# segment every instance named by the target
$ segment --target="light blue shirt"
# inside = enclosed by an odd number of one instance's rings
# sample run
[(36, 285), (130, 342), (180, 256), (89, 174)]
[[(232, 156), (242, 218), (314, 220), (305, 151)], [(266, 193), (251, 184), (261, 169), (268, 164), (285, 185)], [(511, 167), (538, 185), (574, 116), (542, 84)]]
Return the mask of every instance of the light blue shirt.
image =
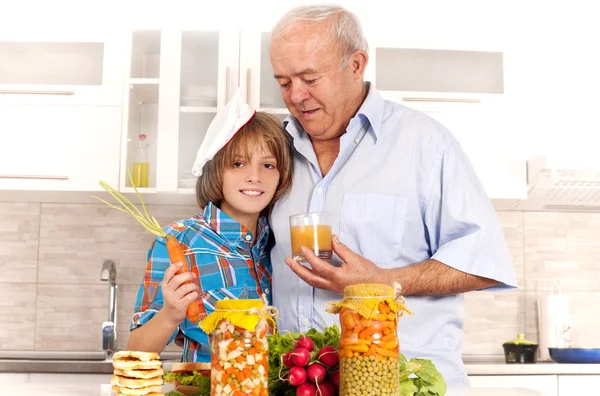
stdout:
[[(367, 82), (368, 95), (355, 117), (350, 121), (346, 133), (341, 137), (339, 154), (328, 174), (322, 177), (310, 140), (296, 119), (289, 117), (284, 123), (296, 150), (292, 188), (290, 193), (276, 203), (271, 216), (271, 225), (277, 242), (271, 253), (273, 272), (273, 300), (280, 313), (279, 328), (294, 331), (306, 331), (313, 327), (320, 330), (339, 321), (339, 317), (324, 311), (330, 302), (341, 300), (339, 294), (311, 287), (295, 275), (283, 261), (291, 255), (289, 216), (296, 213), (326, 211), (333, 215), (333, 231), (349, 248), (383, 268), (403, 267), (432, 258), (461, 271), (497, 280), (502, 284), (487, 290), (513, 289), (516, 285), (516, 278), (506, 243), (495, 212), (468, 159), (455, 138), (444, 126), (425, 114), (385, 99)], [(462, 294), (442, 297), (407, 297), (407, 306), (415, 315), (401, 317), (399, 321), (400, 350), (408, 358), (415, 357), (431, 359), (451, 386), (464, 386), (468, 384), (461, 357), (463, 344), (464, 302)], [(334, 255), (332, 265), (339, 265), (341, 260)]]

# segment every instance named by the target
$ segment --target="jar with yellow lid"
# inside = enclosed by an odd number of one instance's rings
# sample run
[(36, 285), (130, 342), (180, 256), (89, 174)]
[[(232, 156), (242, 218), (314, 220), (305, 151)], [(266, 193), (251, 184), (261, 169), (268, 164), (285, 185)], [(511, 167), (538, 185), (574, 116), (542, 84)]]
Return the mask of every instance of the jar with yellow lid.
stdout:
[(269, 307), (261, 300), (223, 300), (216, 303), (215, 311), (202, 320), (200, 327), (210, 336), (211, 354), (211, 396), (240, 395), (268, 396), (269, 392), (268, 381), (268, 346), (267, 335), (271, 329), (275, 331), (275, 322), (273, 317), (276, 313), (275, 308)]
[(344, 300), (333, 304), (328, 308), (328, 312), (340, 313), (341, 337), (339, 345), (340, 361), (340, 385), (339, 396), (364, 395), (400, 395), (399, 387), (400, 353), (397, 326), (398, 317), (408, 311), (399, 292), (399, 285), (394, 288), (388, 285), (372, 284), (360, 284), (346, 287), (344, 291)]

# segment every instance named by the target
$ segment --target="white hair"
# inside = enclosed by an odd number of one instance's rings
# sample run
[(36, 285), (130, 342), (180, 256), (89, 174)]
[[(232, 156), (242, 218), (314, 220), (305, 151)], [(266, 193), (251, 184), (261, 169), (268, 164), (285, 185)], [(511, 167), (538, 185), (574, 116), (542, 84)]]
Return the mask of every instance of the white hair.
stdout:
[(340, 68), (344, 68), (348, 63), (352, 54), (357, 50), (361, 50), (368, 54), (368, 44), (363, 34), (361, 24), (359, 20), (354, 14), (342, 7), (337, 5), (307, 5), (295, 8), (287, 12), (275, 25), (272, 30), (270, 35), (271, 39), (285, 35), (294, 29), (295, 25), (300, 22), (318, 22), (331, 21), (331, 34), (342, 56)]

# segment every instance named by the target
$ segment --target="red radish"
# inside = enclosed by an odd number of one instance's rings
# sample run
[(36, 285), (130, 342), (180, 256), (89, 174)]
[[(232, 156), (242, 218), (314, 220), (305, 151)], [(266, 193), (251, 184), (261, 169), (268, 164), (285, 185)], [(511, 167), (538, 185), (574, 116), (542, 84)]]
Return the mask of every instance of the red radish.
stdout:
[(337, 350), (334, 346), (325, 346), (318, 351), (318, 357), (319, 361), (329, 367), (333, 367), (338, 364), (339, 360), (339, 354)]
[(327, 374), (325, 369), (321, 364), (317, 363), (314, 363), (310, 365), (306, 371), (308, 379), (313, 382), (313, 383), (318, 384), (324, 381), (326, 374)]
[(315, 396), (316, 392), (316, 388), (314, 384), (307, 382), (306, 382), (297, 387), (296, 394), (296, 396)]
[(328, 382), (325, 382), (318, 384), (318, 389), (316, 395), (319, 396), (335, 396), (335, 390), (333, 386), (333, 385)]
[(289, 374), (288, 381), (290, 385), (294, 386), (298, 386), (306, 382), (307, 376), (306, 371), (304, 368), (295, 366), (290, 369)]
[(303, 348), (297, 348), (293, 350), (290, 353), (292, 357), (292, 361), (296, 366), (303, 367), (307, 365), (310, 359), (310, 353), (307, 349)]
[(304, 348), (311, 352), (314, 350), (314, 344), (313, 340), (303, 335), (294, 343), (294, 349), (300, 348)]
[(336, 389), (339, 389), (339, 370), (332, 371), (334, 372), (329, 373), (328, 378), (329, 380), (333, 385)]
[(283, 354), (283, 364), (288, 368), (292, 368), (294, 364), (292, 361), (292, 357), (291, 352), (290, 352)]

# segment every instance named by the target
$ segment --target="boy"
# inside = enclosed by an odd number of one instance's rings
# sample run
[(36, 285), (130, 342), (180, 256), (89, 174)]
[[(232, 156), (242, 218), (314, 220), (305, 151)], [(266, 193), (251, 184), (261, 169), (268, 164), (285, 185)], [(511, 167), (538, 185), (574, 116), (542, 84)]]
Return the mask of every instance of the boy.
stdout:
[(193, 172), (197, 177), (196, 196), (201, 212), (192, 218), (175, 222), (165, 230), (169, 234), (173, 234), (184, 246), (190, 271), (175, 275), (181, 264), (170, 265), (164, 238), (157, 238), (150, 249), (145, 276), (138, 293), (127, 350), (161, 352), (167, 344), (178, 338), (183, 338), (183, 362), (210, 362), (210, 347), (207, 334), (186, 318), (186, 307), (197, 300), (201, 320), (212, 312), (216, 301), (227, 298), (259, 299), (263, 292), (271, 303), (271, 265), (269, 253), (273, 240), (266, 216), (273, 203), (289, 190), (291, 183), (292, 159), (289, 141), (277, 118), (265, 113), (255, 112), (242, 102), (242, 94), (238, 92), (222, 113), (215, 117), (199, 150)]

